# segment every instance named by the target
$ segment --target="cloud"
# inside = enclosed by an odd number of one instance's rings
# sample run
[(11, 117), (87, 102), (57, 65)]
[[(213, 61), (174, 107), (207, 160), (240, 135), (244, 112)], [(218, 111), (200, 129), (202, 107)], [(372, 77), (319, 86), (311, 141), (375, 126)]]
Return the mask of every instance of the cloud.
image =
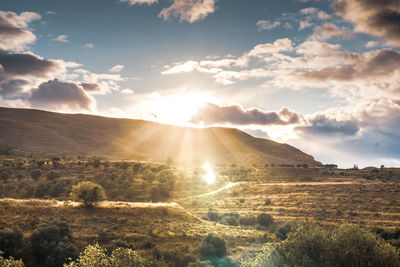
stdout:
[(93, 48), (94, 46), (94, 44), (92, 43), (86, 43), (85, 46), (87, 48)]
[(326, 136), (339, 135), (352, 136), (356, 134), (360, 131), (360, 128), (356, 122), (349, 120), (339, 121), (335, 118), (330, 118), (323, 114), (319, 114), (313, 118), (309, 120), (310, 124), (309, 126), (300, 126), (296, 128), (304, 133), (315, 135), (328, 135)]
[(29, 100), (34, 107), (38, 107), (43, 108), (54, 110), (65, 110), (78, 111), (83, 109), (86, 110), (92, 110), (95, 105), (95, 101), (91, 97), (86, 94), (84, 89), (80, 86), (74, 83), (70, 82), (63, 82), (56, 79), (40, 84), (38, 88), (33, 90), (31, 98)]
[(158, 3), (158, 0), (120, 0), (120, 2), (128, 2), (130, 6), (131, 5), (142, 5), (144, 4), (151, 5), (155, 3)]
[(283, 38), (285, 39), (279, 39), (277, 40), (273, 43), (268, 43), (256, 45), (248, 54), (250, 56), (261, 56), (267, 54), (272, 54), (282, 52), (289, 52), (293, 51), (293, 44), (291, 40), (287, 38)]
[(314, 28), (314, 32), (313, 33), (310, 37), (309, 39), (312, 40), (327, 40), (332, 38), (333, 37), (339, 37), (343, 39), (349, 39), (354, 38), (354, 34), (353, 33), (349, 28), (343, 27), (340, 28), (335, 25), (331, 23), (326, 23), (321, 26), (318, 26)]
[(316, 114), (308, 118), (308, 123), (295, 128), (298, 137), (287, 141), (290, 143), (313, 154), (318, 155), (320, 161), (338, 163), (343, 167), (349, 167), (356, 163), (360, 163), (364, 166), (372, 165), (376, 166), (380, 164), (390, 165), (394, 162), (398, 163), (400, 147), (400, 106), (395, 102), (386, 98), (382, 98), (353, 106), (347, 106), (324, 111)]
[(68, 36), (69, 35), (62, 34), (64, 35), (60, 35), (53, 39), (55, 41), (66, 43), (69, 43)]
[(268, 20), (261, 20), (256, 23), (257, 27), (258, 25), (258, 29), (259, 31), (266, 30), (270, 30), (277, 27), (282, 24), (278, 21), (276, 21), (272, 22)]
[(0, 11), (0, 50), (10, 50), (21, 51), (26, 49), (27, 45), (34, 43), (36, 39), (35, 35), (27, 29), (30, 22), (41, 19), (41, 17), (39, 14), (31, 12), (23, 12), (19, 14), (19, 15), (13, 12), (8, 12)]
[(400, 6), (398, 0), (386, 0), (382, 1), (366, 0), (338, 0), (333, 4), (336, 14), (343, 17), (346, 20), (354, 24), (355, 28), (355, 31), (376, 36), (388, 41), (394, 45), (400, 46)]
[[(216, 0), (173, 0), (171, 5), (162, 9), (158, 16), (166, 21), (172, 16), (179, 17), (179, 21), (186, 21), (192, 23), (203, 19), (210, 14), (215, 12), (216, 8), (215, 6)], [(151, 5), (159, 2), (157, 0), (120, 0), (120, 2), (127, 2), (131, 5)]]
[(174, 0), (172, 5), (166, 8), (163, 8), (158, 16), (166, 20), (171, 16), (175, 16), (180, 17), (180, 21), (187, 21), (191, 23), (204, 19), (207, 16), (215, 11), (215, 4), (216, 0)]
[(299, 30), (303, 30), (312, 26), (314, 25), (308, 20), (302, 20), (301, 22), (300, 20), (299, 26)]
[(121, 72), (124, 68), (126, 66), (122, 65), (118, 64), (119, 65), (116, 65), (109, 69), (109, 72), (118, 73), (116, 72)]
[(81, 83), (80, 85), (85, 91), (90, 92), (97, 92), (101, 90), (101, 89), (99, 85), (100, 84), (94, 83)]
[(301, 122), (303, 118), (300, 114), (285, 108), (278, 112), (269, 112), (254, 108), (250, 109), (244, 109), (238, 105), (221, 106), (211, 103), (207, 103), (199, 108), (198, 112), (191, 117), (190, 122), (193, 123), (203, 123), (209, 125), (217, 124), (248, 125), (277, 125), (296, 124)]
[(375, 41), (370, 41), (366, 43), (364, 47), (368, 49), (371, 48), (375, 47), (379, 45), (379, 42)]
[(5, 51), (0, 50), (0, 64), (2, 67), (0, 73), (2, 73), (2, 77), (0, 77), (0, 81), (1, 83), (1, 78), (5, 79), (6, 78), (20, 77), (25, 77), (27, 76), (32, 77), (45, 78), (55, 74), (55, 73), (60, 72), (63, 68), (59, 62), (52, 60), (46, 60), (32, 53), (8, 53)]

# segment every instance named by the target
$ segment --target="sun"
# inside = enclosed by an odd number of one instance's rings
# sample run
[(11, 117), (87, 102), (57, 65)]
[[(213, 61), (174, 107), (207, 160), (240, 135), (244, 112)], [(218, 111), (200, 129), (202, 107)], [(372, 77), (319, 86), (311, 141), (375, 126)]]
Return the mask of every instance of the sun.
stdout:
[(212, 100), (207, 93), (195, 91), (196, 92), (190, 92), (176, 93), (164, 95), (155, 95), (151, 104), (156, 111), (157, 117), (157, 121), (164, 123), (179, 125), (183, 126), (186, 125), (192, 116), (197, 113), (199, 108), (206, 103), (212, 101)]
[(204, 169), (205, 173), (202, 178), (206, 183), (210, 185), (215, 183), (216, 179), (216, 177), (211, 165), (207, 162), (203, 165), (203, 171)]

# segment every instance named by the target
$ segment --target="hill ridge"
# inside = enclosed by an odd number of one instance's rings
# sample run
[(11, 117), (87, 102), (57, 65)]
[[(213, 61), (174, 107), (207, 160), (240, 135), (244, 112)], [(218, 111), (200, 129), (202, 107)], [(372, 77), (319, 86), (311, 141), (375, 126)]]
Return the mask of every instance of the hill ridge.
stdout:
[(68, 114), (32, 109), (0, 108), (0, 142), (14, 146), (26, 152), (67, 155), (87, 155), (156, 161), (163, 162), (170, 157), (178, 164), (200, 164), (205, 161), (217, 164), (229, 164), (234, 163), (242, 165), (263, 164), (299, 164), (320, 165), (313, 157), (292, 146), (275, 142), (271, 140), (256, 138), (238, 129), (221, 127), (212, 127), (200, 128), (169, 125), (150, 121), (133, 119), (104, 117), (96, 115), (82, 114)]

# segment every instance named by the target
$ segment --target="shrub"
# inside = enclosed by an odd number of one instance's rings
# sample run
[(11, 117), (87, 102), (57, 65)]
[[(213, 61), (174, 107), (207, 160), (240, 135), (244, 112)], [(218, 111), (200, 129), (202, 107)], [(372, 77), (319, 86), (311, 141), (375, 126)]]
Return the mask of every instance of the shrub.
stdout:
[(208, 211), (207, 215), (208, 215), (209, 220), (214, 221), (218, 221), (219, 217), (218, 213), (215, 211), (210, 211), (212, 210)]
[(395, 248), (386, 243), (371, 232), (354, 225), (343, 225), (332, 230), (326, 230), (318, 226), (305, 224), (297, 226), (297, 228), (289, 234), (287, 239), (275, 245), (270, 244), (266, 247), (265, 251), (257, 256), (254, 262), (247, 264), (243, 266), (327, 266), (373, 266), (378, 267), (391, 266), (396, 267), (400, 266), (399, 257)]
[(73, 243), (74, 241), (68, 225), (64, 222), (56, 221), (52, 221), (45, 225), (44, 225), (35, 230), (30, 237), (32, 248), (31, 248), (37, 264), (41, 266), (61, 266), (65, 262), (67, 258), (76, 258), (78, 255), (78, 251)]
[(253, 216), (241, 216), (239, 219), (239, 224), (242, 225), (249, 226), (253, 226), (257, 224), (257, 218)]
[(268, 197), (265, 201), (264, 205), (266, 205), (267, 206), (272, 204), (272, 202)]
[(0, 173), (0, 179), (4, 181), (5, 181), (9, 178), (11, 174), (9, 173), (11, 172), (5, 169), (3, 170), (1, 170)]
[(97, 184), (90, 182), (81, 182), (78, 184), (73, 186), (72, 189), (71, 196), (73, 200), (79, 201), (83, 201), (84, 205), (86, 208), (93, 207), (96, 203), (105, 199), (105, 192), (103, 187)]
[(204, 260), (208, 260), (216, 258), (222, 258), (227, 256), (227, 249), (225, 240), (213, 234), (209, 234), (204, 238), (199, 247), (199, 251), (201, 259)]
[(0, 250), (0, 266), (5, 267), (23, 267), (25, 266), (21, 259), (17, 260), (12, 257), (8, 258), (3, 258), (2, 253)]
[(32, 170), (30, 173), (32, 179), (36, 181), (40, 178), (42, 173), (41, 172), (39, 169), (34, 169), (36, 170)]
[(112, 252), (111, 256), (107, 256), (105, 249), (102, 248), (97, 244), (93, 245), (89, 245), (84, 252), (80, 254), (79, 258), (75, 261), (71, 262), (67, 265), (63, 265), (66, 267), (90, 267), (94, 266), (109, 267), (135, 267), (154, 266), (148, 264), (137, 252), (127, 248), (118, 248)]
[(270, 214), (262, 213), (257, 216), (257, 220), (258, 224), (265, 227), (269, 227), (274, 221), (273, 217)]
[(0, 144), (0, 155), (3, 155), (8, 156), (12, 155), (14, 149), (12, 149), (14, 148), (6, 144)]
[(11, 256), (17, 256), (17, 252), (23, 245), (23, 237), (22, 232), (18, 229), (17, 228), (13, 229), (6, 228), (1, 230), (0, 231), (0, 251), (4, 251), (4, 256), (8, 257)]
[(278, 229), (276, 231), (276, 237), (280, 239), (280, 240), (284, 240), (287, 239), (288, 233), (292, 230), (292, 226), (291, 223), (286, 223), (278, 227)]
[(61, 176), (59, 172), (57, 171), (52, 170), (48, 172), (47, 175), (47, 179), (49, 180), (53, 180), (60, 177)]

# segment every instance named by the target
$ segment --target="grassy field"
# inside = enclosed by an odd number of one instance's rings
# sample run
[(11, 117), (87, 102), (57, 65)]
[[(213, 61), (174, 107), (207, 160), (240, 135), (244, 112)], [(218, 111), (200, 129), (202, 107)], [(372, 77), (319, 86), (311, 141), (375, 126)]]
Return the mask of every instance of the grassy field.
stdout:
[[(268, 165), (245, 167), (234, 165), (220, 165), (213, 168), (217, 179), (215, 184), (209, 185), (202, 178), (205, 174), (202, 168), (177, 167), (169, 164), (129, 161), (111, 161), (97, 158), (25, 157), (2, 157), (0, 192), (0, 229), (16, 227), (22, 229), (26, 240), (36, 228), (54, 219), (68, 222), (77, 246), (81, 251), (88, 245), (97, 242), (107, 247), (115, 240), (123, 240), (143, 255), (151, 256), (155, 248), (163, 250), (172, 250), (180, 255), (198, 255), (198, 247), (202, 239), (209, 233), (216, 233), (226, 240), (230, 256), (236, 260), (254, 256), (262, 250), (266, 242), (277, 241), (276, 229), (288, 222), (311, 222), (329, 227), (346, 223), (353, 223), (367, 228), (376, 227), (391, 229), (398, 227), (400, 222), (400, 169), (375, 168), (343, 170), (324, 167), (312, 167), (300, 165)], [(82, 181), (92, 181), (105, 187), (107, 199), (94, 209), (86, 209), (78, 203), (70, 201), (71, 187)], [(257, 216), (264, 213), (272, 215), (276, 223), (266, 228), (257, 224)], [(32, 172), (40, 170), (40, 177), (32, 177)], [(212, 214), (217, 215), (217, 219), (210, 218)]]

